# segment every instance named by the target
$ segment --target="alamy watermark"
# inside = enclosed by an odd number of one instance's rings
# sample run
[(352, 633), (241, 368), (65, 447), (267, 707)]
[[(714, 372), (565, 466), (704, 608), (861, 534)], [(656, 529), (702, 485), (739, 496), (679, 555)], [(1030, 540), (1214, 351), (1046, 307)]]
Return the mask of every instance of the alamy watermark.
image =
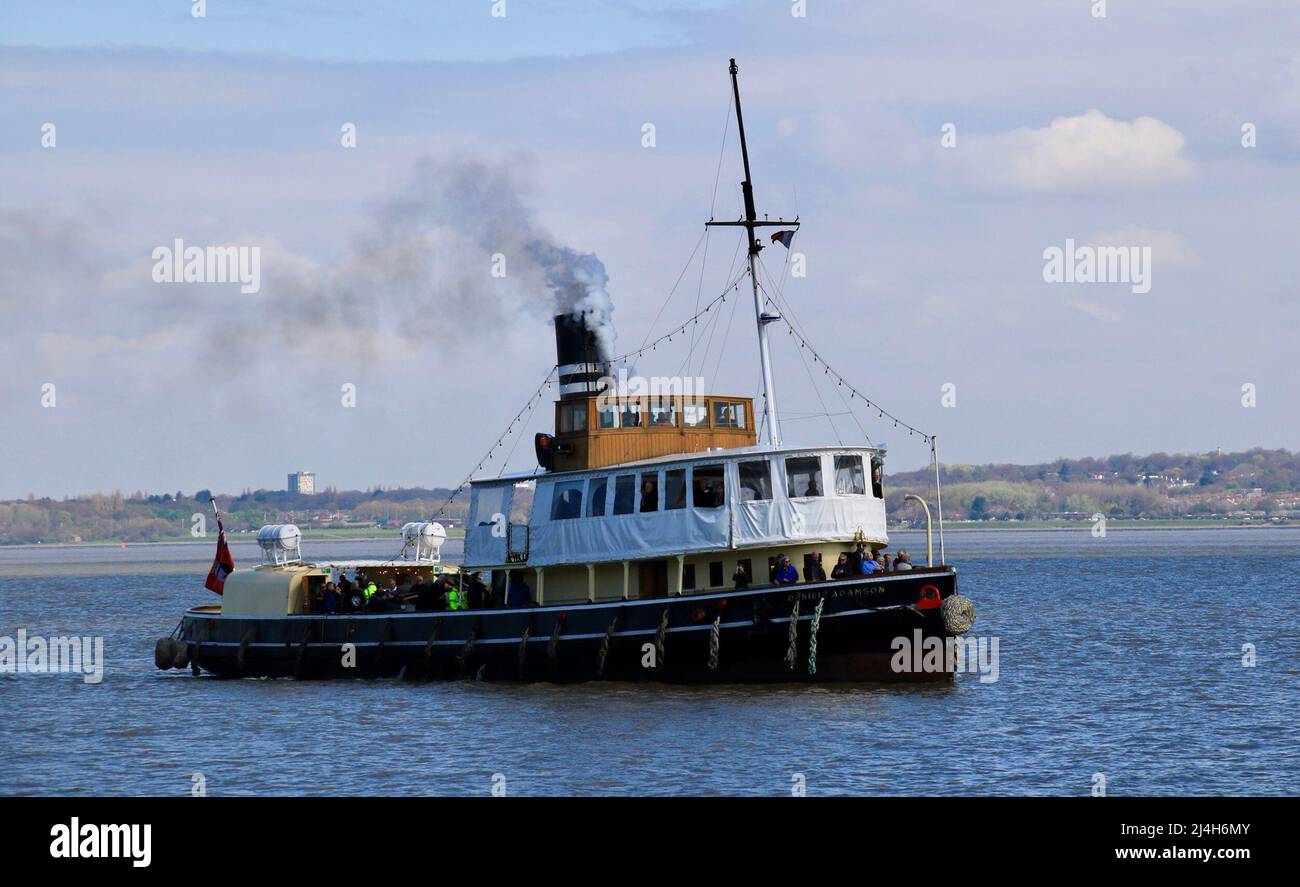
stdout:
[(1150, 246), (1077, 246), (1073, 238), (1067, 238), (1064, 248), (1052, 245), (1043, 251), (1044, 265), (1042, 275), (1046, 283), (1128, 283), (1135, 294), (1146, 294), (1151, 290), (1152, 250)]
[(156, 283), (240, 283), (240, 293), (249, 294), (260, 292), (260, 246), (185, 246), (184, 241), (178, 237), (172, 246), (159, 246), (154, 249), (151, 256), (154, 261), (151, 279)]
[(25, 629), (18, 629), (16, 638), (0, 635), (0, 674), (46, 673), (81, 674), (86, 684), (97, 684), (102, 681), (104, 664), (103, 637), (58, 636), (54, 637), (29, 636)]
[(999, 637), (950, 637), (924, 636), (920, 628), (914, 630), (912, 637), (902, 636), (895, 637), (890, 644), (894, 654), (890, 661), (893, 673), (931, 674), (949, 671), (958, 674), (969, 673), (978, 674), (980, 683), (995, 683), (999, 677)]

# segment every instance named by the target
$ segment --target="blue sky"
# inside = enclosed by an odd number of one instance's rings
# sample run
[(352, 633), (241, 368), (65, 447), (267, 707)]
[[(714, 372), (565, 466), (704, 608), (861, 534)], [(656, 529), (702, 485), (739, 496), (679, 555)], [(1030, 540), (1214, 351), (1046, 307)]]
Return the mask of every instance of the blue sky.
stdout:
[(358, 62), (430, 61), (497, 62), (530, 57), (578, 56), (685, 44), (685, 16), (735, 6), (728, 0), (623, 0), (607, 3), (554, 0), (504, 0), (505, 15), (492, 15), (493, 0), (302, 0), (270, 4), (253, 0), (208, 0), (202, 19), (192, 15), (193, 0), (125, 0), (109, 3), (98, 0), (13, 0), (0, 9), (2, 45), (59, 48), (112, 47), (150, 47), (182, 52), (236, 52), (294, 56), (298, 58)]
[[(478, 460), (554, 361), (545, 282), (520, 265), (500, 286), (484, 280), (493, 244), (539, 234), (603, 260), (622, 344), (663, 332), (724, 286), (738, 243), (729, 233), (712, 233), (674, 291), (710, 215), (738, 212), (740, 168), (729, 113), (728, 57), (738, 58), (760, 212), (801, 213), (806, 278), (783, 277), (780, 246), (763, 254), (790, 312), (834, 367), (911, 423), (938, 433), (946, 462), (1022, 462), (1111, 453), (1298, 446), (1300, 386), (1293, 364), (1300, 151), (1300, 5), (1279, 0), (1110, 2), (1103, 20), (1082, 0), (881, 3), (810, 0), (801, 19), (784, 0), (574, 3), (508, 0), (505, 19), (493, 19), (490, 3), (208, 2), (206, 19), (192, 19), (189, 2), (13, 3), (0, 6), (0, 319), (10, 371), (0, 376), (0, 497), (100, 491), (274, 488), (301, 466), (335, 487), (456, 484)], [(738, 312), (693, 351), (681, 339), (638, 364), (649, 375), (701, 369), (711, 389), (756, 394), (753, 320)], [(807, 443), (862, 439), (842, 405), (785, 340), (774, 353), (788, 440)], [(263, 289), (153, 283), (150, 253), (180, 237), (188, 244), (258, 246)], [(1056, 284), (1043, 281), (1044, 249), (1079, 245), (1150, 247), (1154, 266), (1150, 293), (1120, 283)], [(918, 468), (929, 454), (871, 415), (857, 415), (872, 439), (889, 443), (893, 468)], [(341, 385), (356, 385), (357, 407), (341, 407)], [(41, 406), (44, 384), (57, 385), (57, 407)], [(1242, 407), (1242, 385), (1256, 386), (1256, 407)], [(340, 144), (344, 124), (356, 126), (356, 148)], [(947, 383), (957, 386), (956, 407), (940, 403)], [(526, 440), (510, 467), (530, 467)], [(56, 145), (42, 145), (44, 125), (55, 124)]]

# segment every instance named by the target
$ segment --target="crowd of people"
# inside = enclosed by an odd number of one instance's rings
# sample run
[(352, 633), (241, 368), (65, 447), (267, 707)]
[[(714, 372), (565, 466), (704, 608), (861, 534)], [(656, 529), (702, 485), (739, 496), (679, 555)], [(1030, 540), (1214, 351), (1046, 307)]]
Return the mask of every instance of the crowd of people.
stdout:
[(327, 614), (346, 613), (379, 613), (408, 611), (426, 612), (489, 609), (501, 606), (500, 597), (477, 573), (457, 574), (442, 573), (432, 578), (413, 573), (402, 586), (398, 584), (396, 577), (390, 577), (380, 585), (360, 570), (351, 578), (341, 571), (337, 583), (330, 579), (313, 589), (310, 612)]
[[(854, 551), (841, 553), (830, 573), (830, 580), (841, 580), (881, 573), (905, 572), (914, 568), (907, 550), (901, 549), (892, 557), (881, 549), (871, 548), (861, 542)], [(780, 585), (795, 584), (800, 581), (800, 574), (786, 554), (778, 558), (773, 575), (773, 582)], [(821, 552), (814, 552), (805, 556), (802, 581), (809, 582), (827, 581), (827, 575), (823, 565)], [(734, 579), (737, 589), (750, 586), (750, 576), (739, 566)]]

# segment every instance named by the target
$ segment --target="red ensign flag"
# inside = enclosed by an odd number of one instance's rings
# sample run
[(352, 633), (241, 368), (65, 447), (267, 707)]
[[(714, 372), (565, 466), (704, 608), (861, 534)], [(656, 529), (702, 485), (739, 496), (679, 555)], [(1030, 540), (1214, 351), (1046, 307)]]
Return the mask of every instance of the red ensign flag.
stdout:
[(205, 588), (212, 590), (219, 595), (223, 594), (225, 578), (234, 570), (235, 565), (228, 546), (224, 536), (224, 528), (220, 519), (218, 517), (219, 535), (216, 554), (213, 564), (205, 582)]

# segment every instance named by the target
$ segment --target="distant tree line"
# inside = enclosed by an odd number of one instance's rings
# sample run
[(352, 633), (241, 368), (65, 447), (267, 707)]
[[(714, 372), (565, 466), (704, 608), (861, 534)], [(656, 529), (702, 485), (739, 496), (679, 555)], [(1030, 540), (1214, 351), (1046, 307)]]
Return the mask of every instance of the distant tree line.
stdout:
[[(1100, 513), (1117, 518), (1174, 518), (1231, 514), (1242, 510), (1271, 516), (1292, 511), (1300, 489), (1300, 455), (1284, 450), (1257, 449), (1238, 453), (1119, 455), (1104, 458), (1062, 459), (1035, 465), (941, 465), (945, 517), (976, 520), (1019, 520)], [(189, 537), (194, 514), (204, 514), (213, 531), (208, 489), (193, 494), (99, 493), (59, 500), (29, 496), (24, 500), (0, 502), (0, 543), (124, 541), (137, 542)], [(384, 488), (363, 491), (327, 488), (312, 495), (266, 490), (216, 496), (229, 532), (253, 530), (265, 524), (289, 520), (303, 527), (398, 527), (408, 521), (429, 519), (447, 500), (450, 489)], [(891, 518), (920, 520), (920, 507), (902, 500), (909, 491), (934, 502), (933, 470), (890, 474), (886, 479), (886, 499)], [(466, 490), (446, 510), (444, 518), (463, 523), (469, 510)]]

